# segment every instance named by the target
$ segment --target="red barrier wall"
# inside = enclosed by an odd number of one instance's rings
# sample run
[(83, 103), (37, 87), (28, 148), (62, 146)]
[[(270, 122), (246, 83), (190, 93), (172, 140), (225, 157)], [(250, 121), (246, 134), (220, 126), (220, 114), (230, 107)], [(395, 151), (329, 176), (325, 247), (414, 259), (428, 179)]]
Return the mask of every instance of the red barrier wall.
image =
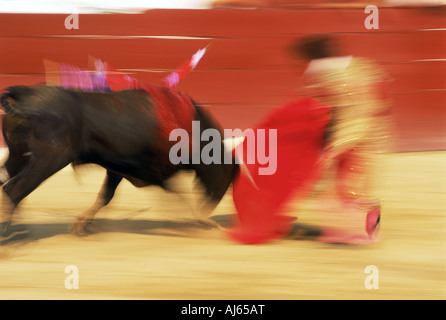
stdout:
[(396, 151), (446, 150), (446, 101), (445, 8), (400, 8), (384, 7), (379, 9), (379, 30), (367, 30), (364, 26), (364, 6), (350, 7), (304, 7), (281, 9), (150, 10), (142, 14), (87, 14), (79, 16), (79, 29), (68, 30), (63, 26), (67, 15), (51, 14), (0, 14), (0, 88), (12, 85), (33, 84), (45, 81), (43, 59), (63, 62), (87, 67), (88, 56), (100, 58), (144, 82), (159, 84), (164, 77), (192, 55), (197, 49), (212, 44), (195, 71), (182, 81), (177, 90), (188, 93), (198, 102), (206, 105), (225, 128), (246, 128), (255, 123), (272, 108), (288, 101), (297, 95), (301, 75), (305, 67), (303, 62), (294, 60), (286, 49), (294, 39), (312, 33), (332, 33), (338, 38), (346, 53), (372, 58), (381, 63), (393, 78), (390, 90), (394, 103), (393, 110), (396, 132)]

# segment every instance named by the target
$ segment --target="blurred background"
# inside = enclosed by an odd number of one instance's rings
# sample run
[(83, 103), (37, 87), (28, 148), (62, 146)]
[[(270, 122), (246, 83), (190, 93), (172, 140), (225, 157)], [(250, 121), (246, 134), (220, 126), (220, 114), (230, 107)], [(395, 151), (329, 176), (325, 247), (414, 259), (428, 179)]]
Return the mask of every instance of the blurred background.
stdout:
[[(104, 174), (102, 170), (90, 171), (78, 181), (71, 171), (62, 171), (25, 200), (19, 217), (31, 223), (31, 245), (0, 246), (0, 298), (57, 298), (246, 299), (444, 299), (446, 295), (446, 219), (446, 160), (446, 4), (444, 0), (278, 0), (78, 1), (26, 1), (0, 0), (0, 88), (15, 85), (31, 85), (46, 82), (44, 59), (87, 68), (89, 57), (99, 58), (142, 82), (157, 85), (198, 50), (211, 45), (198, 65), (176, 88), (207, 108), (225, 128), (246, 128), (255, 124), (274, 107), (283, 105), (301, 94), (302, 75), (308, 63), (291, 55), (289, 48), (295, 39), (313, 34), (331, 34), (337, 39), (344, 54), (366, 57), (378, 62), (392, 78), (388, 91), (391, 100), (394, 135), (391, 153), (386, 159), (380, 187), (383, 198), (382, 241), (368, 246), (341, 246), (291, 239), (257, 247), (234, 244), (219, 230), (206, 230), (183, 218), (192, 217), (183, 203), (152, 189), (149, 194), (128, 184), (120, 185), (119, 196), (98, 218), (98, 225), (104, 232), (80, 239), (68, 233), (68, 226), (78, 214), (91, 205), (99, 189)], [(63, 284), (65, 265), (80, 267), (80, 290), (66, 290)], [(375, 264), (380, 270), (380, 290), (364, 289), (364, 267)], [(367, 29), (363, 23), (370, 14), (363, 11), (367, 5), (375, 5), (379, 11), (379, 29)], [(224, 218), (235, 213), (230, 192), (214, 215)], [(300, 207), (295, 213), (301, 223), (312, 222), (312, 216)], [(78, 14), (78, 28), (67, 29), (64, 24), (70, 14)]]
[[(178, 90), (189, 94), (198, 102), (206, 106), (225, 128), (245, 128), (258, 122), (272, 107), (282, 105), (299, 94), (301, 77), (307, 63), (295, 59), (290, 53), (289, 46), (294, 39), (311, 34), (328, 33), (336, 37), (344, 53), (370, 58), (380, 63), (393, 80), (388, 91), (394, 104), (392, 110), (395, 122), (395, 151), (445, 150), (446, 146), (445, 76), (446, 72), (445, 47), (445, 8), (441, 0), (407, 1), (400, 0), (378, 1), (304, 0), (215, 0), (123, 1), (14, 1), (0, 0), (0, 87), (22, 84), (29, 85), (45, 81), (44, 59), (86, 67), (90, 56), (102, 59), (117, 69), (127, 73), (141, 81), (157, 85), (170, 72), (175, 70), (197, 50), (211, 44), (210, 48), (195, 70), (177, 86)], [(364, 22), (368, 15), (363, 8), (372, 4), (379, 8), (379, 29), (365, 29)], [(78, 29), (66, 29), (64, 23), (69, 14), (79, 12)]]

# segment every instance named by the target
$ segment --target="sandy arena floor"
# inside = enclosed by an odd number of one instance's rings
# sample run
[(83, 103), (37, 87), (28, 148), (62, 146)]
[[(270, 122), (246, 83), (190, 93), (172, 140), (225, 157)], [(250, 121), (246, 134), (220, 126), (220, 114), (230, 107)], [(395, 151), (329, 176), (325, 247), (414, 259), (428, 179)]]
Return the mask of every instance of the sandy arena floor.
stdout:
[[(168, 194), (156, 188), (136, 189), (125, 181), (119, 186), (116, 197), (109, 207), (99, 213), (94, 226), (103, 231), (82, 237), (70, 234), (67, 229), (75, 217), (93, 203), (104, 176), (104, 170), (93, 166), (84, 167), (76, 174), (68, 167), (46, 182), (26, 199), (17, 213), (17, 222), (29, 225), (30, 234), (26, 240), (0, 246), (0, 299), (293, 299), (446, 299), (446, 152), (421, 153), (391, 154), (385, 156), (385, 170), (380, 178), (383, 205), (380, 242), (368, 245), (340, 245), (319, 243), (309, 239), (286, 239), (265, 245), (250, 246), (233, 243), (220, 229), (208, 229), (196, 223), (190, 208), (195, 194), (189, 191), (191, 177), (186, 174), (178, 178), (184, 192), (182, 200), (174, 194)], [(230, 191), (213, 214), (213, 218), (223, 224), (229, 223), (234, 213)], [(379, 272), (379, 289), (366, 289), (365, 267), (375, 265)], [(303, 226), (314, 224), (314, 213), (309, 200), (296, 215)], [(70, 290), (65, 287), (65, 280), (70, 274), (64, 270), (69, 265), (76, 265), (79, 276), (79, 288)]]

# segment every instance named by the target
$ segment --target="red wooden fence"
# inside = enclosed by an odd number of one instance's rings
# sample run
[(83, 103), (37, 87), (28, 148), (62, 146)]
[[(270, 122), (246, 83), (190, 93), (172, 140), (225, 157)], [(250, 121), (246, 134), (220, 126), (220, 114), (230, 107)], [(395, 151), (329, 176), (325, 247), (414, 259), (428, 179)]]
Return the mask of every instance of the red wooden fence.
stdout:
[(90, 56), (103, 59), (116, 68), (127, 72), (144, 83), (160, 84), (166, 74), (176, 68), (198, 49), (210, 44), (210, 48), (196, 69), (178, 86), (178, 90), (188, 93), (197, 101), (207, 106), (225, 128), (246, 128), (260, 120), (270, 109), (288, 101), (297, 95), (301, 75), (305, 67), (304, 62), (293, 60), (287, 48), (295, 38), (314, 33), (333, 33), (339, 40), (345, 53), (372, 58), (382, 64), (394, 79), (391, 86), (395, 127), (396, 151), (446, 150), (446, 88), (445, 25), (446, 11), (442, 8), (401, 8), (383, 7), (379, 9), (379, 30), (367, 30), (364, 26), (364, 6), (347, 7), (308, 7), (302, 6), (278, 9), (150, 10), (141, 14), (84, 14), (79, 16), (79, 29), (66, 30), (64, 23), (67, 14), (0, 14), (0, 88), (21, 84), (34, 84), (45, 81), (43, 59), (63, 62), (86, 67)]

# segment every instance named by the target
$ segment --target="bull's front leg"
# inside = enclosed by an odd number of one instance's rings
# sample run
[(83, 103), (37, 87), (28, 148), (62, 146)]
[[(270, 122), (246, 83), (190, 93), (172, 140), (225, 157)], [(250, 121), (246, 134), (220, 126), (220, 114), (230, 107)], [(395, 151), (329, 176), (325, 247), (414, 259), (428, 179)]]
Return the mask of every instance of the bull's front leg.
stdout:
[[(33, 191), (43, 182), (71, 162), (70, 155), (59, 150), (55, 150), (54, 146), (49, 146), (44, 144), (40, 144), (40, 149), (33, 152), (29, 161), (22, 165), (13, 166), (12, 164), (16, 164), (13, 158), (8, 159), (6, 165), (8, 173), (12, 175), (3, 186), (2, 208), (1, 209), (2, 214), (0, 218), (0, 242), (7, 241), (18, 235), (26, 234), (27, 230), (22, 230), (23, 226), (12, 226), (13, 215), (20, 202)], [(57, 152), (57, 156), (53, 156)]]
[(80, 235), (85, 234), (86, 227), (93, 221), (96, 214), (99, 210), (107, 205), (112, 199), (115, 193), (117, 187), (122, 180), (122, 176), (117, 175), (107, 170), (107, 174), (103, 184), (100, 192), (98, 195), (96, 200), (92, 206), (77, 218), (71, 229), (73, 233)]

